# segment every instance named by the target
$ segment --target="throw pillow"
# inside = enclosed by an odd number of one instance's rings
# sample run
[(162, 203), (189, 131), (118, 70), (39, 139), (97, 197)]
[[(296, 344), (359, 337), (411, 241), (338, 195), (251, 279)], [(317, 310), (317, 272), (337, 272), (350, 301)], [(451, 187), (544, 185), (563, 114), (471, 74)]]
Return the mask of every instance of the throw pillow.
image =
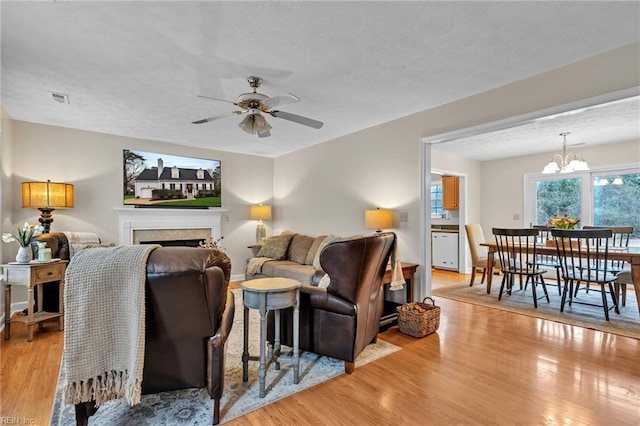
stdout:
[(325, 274), (321, 279), (319, 282), (317, 287), (326, 289), (329, 286), (330, 282), (330, 278), (328, 274)]
[(321, 269), (320, 261), (319, 260), (320, 254), (325, 247), (329, 244), (337, 241), (341, 241), (339, 236), (332, 235), (328, 235), (322, 242), (319, 246), (314, 258), (313, 265), (315, 269)]
[(285, 258), (289, 244), (293, 236), (291, 233), (287, 235), (281, 235), (269, 237), (264, 243), (261, 248), (256, 257), (266, 257), (278, 260)]
[(326, 235), (322, 235), (315, 238), (307, 254), (304, 264), (307, 265), (313, 265), (313, 262), (319, 246), (324, 240), (326, 237)]
[(290, 260), (300, 264), (304, 264), (308, 253), (311, 246), (315, 238), (300, 234), (295, 234), (292, 239), (289, 246), (286, 258)]

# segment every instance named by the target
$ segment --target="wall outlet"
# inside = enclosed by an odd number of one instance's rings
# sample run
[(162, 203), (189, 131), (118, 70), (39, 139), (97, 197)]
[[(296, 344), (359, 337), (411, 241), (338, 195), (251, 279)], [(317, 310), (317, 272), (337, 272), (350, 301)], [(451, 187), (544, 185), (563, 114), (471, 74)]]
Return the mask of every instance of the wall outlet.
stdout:
[(399, 215), (399, 221), (402, 222), (408, 222), (408, 212), (400, 212)]
[(520, 214), (514, 213), (513, 216), (513, 220), (520, 220)]

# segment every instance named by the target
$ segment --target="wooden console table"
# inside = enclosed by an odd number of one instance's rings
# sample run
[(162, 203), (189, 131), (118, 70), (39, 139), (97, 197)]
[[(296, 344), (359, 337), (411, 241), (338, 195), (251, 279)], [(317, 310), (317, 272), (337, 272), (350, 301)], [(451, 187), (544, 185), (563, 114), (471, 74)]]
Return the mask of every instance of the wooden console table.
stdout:
[[(25, 322), (28, 330), (27, 341), (32, 342), (34, 333), (34, 326), (44, 321), (57, 318), (59, 322), (59, 329), (64, 330), (64, 313), (63, 302), (65, 271), (68, 260), (45, 263), (38, 263), (20, 264), (16, 263), (2, 264), (5, 290), (5, 340), (10, 339), (10, 328), (11, 322)], [(27, 317), (11, 318), (11, 285), (23, 285), (28, 287)], [(59, 292), (59, 303), (58, 312), (49, 312), (43, 311), (43, 297), (42, 284), (60, 281)], [(34, 288), (38, 293), (38, 303), (37, 312), (34, 312)]]
[[(403, 277), (405, 280), (405, 285), (406, 297), (405, 302), (408, 303), (413, 301), (413, 280), (415, 272), (419, 265), (418, 264), (401, 262)], [(397, 323), (397, 314), (395, 308), (402, 304), (385, 300), (383, 296), (382, 304), (383, 302), (383, 314), (380, 319), (380, 326), (385, 327)], [(383, 278), (383, 286), (389, 285), (391, 283), (392, 273), (391, 268), (388, 267)]]

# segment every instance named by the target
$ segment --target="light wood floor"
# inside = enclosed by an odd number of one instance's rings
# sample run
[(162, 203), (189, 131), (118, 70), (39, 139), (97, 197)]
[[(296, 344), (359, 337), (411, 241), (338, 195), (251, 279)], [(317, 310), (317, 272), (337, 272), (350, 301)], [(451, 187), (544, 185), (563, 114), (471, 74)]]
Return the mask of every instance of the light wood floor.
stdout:
[[(640, 425), (640, 340), (628, 338), (468, 304), (437, 298), (442, 311), (438, 333), (419, 339), (404, 335), (395, 326), (380, 334), (380, 338), (402, 347), (400, 351), (368, 365), (356, 368), (353, 374), (340, 376), (248, 414), (230, 423), (236, 425), (314, 424), (319, 425), (559, 425)], [(22, 324), (12, 325), (12, 339), (1, 341), (0, 424), (8, 417), (18, 417), (25, 425), (25, 418), (37, 425), (48, 425), (62, 350), (62, 335), (52, 322), (36, 333), (34, 342), (26, 343), (26, 330)], [(468, 276), (434, 270), (433, 287), (441, 286), (468, 280)]]

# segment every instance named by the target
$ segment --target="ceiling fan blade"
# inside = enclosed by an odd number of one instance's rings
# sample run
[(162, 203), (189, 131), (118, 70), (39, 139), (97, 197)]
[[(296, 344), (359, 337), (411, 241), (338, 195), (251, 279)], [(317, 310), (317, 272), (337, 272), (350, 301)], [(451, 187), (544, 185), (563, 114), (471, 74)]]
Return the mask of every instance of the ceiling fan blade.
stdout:
[(192, 124), (203, 124), (212, 121), (232, 116), (233, 115), (238, 115), (238, 112), (234, 111), (235, 112), (210, 117), (195, 121), (192, 122)]
[(317, 129), (319, 129), (323, 126), (323, 122), (312, 119), (298, 115), (282, 111), (276, 111), (271, 111), (269, 112), (272, 116), (294, 122)]
[(301, 99), (294, 95), (290, 93), (284, 94), (272, 97), (262, 102), (266, 106), (270, 108), (274, 107), (278, 105), (290, 103), (299, 102)]
[(234, 104), (232, 105), (237, 105), (237, 103), (235, 102), (223, 99), (212, 97), (202, 95), (198, 95), (196, 96), (205, 99), (219, 101)]

